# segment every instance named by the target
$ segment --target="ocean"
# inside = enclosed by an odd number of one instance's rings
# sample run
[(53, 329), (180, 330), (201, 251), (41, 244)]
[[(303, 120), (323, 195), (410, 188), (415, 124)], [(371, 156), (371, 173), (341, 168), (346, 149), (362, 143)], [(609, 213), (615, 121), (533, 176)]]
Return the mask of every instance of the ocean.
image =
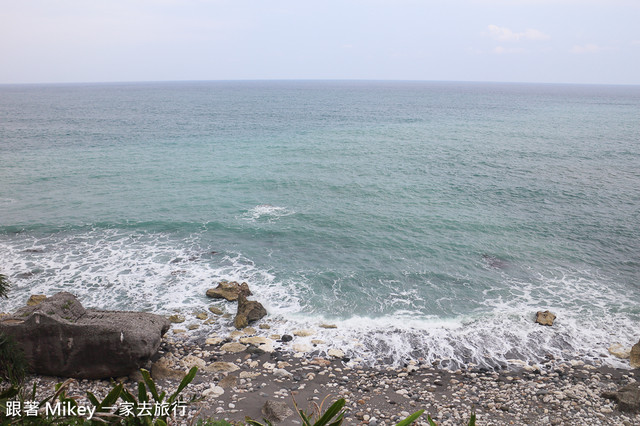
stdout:
[[(12, 312), (35, 293), (73, 292), (86, 307), (185, 314), (191, 322), (191, 314), (221, 302), (208, 300), (204, 292), (222, 280), (246, 281), (269, 312), (270, 335), (331, 323), (338, 328), (317, 330), (318, 354), (335, 345), (362, 363), (402, 363), (414, 358), (448, 367), (475, 365), (490, 368), (505, 366), (511, 358), (537, 363), (549, 357), (626, 365), (608, 354), (610, 344), (634, 345), (640, 334), (640, 86), (612, 86), (423, 82), (315, 81), (244, 81), (0, 86), (0, 269), (12, 282), (10, 297), (0, 308)], [(231, 330), (226, 320), (189, 332), (194, 337)], [(552, 328), (533, 323), (537, 310), (550, 310), (558, 316)]]

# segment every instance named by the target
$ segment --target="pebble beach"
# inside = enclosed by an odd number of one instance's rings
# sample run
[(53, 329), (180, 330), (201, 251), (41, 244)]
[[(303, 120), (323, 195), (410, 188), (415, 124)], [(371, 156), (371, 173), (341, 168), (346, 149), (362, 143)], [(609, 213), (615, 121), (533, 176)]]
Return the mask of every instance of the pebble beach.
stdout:
[[(174, 417), (174, 424), (194, 424), (197, 419), (216, 418), (243, 425), (246, 416), (259, 420), (264, 417), (263, 408), (267, 401), (284, 403), (292, 410), (287, 417), (276, 423), (287, 425), (302, 424), (294, 412), (294, 401), (300, 409), (308, 410), (325, 399), (324, 409), (338, 398), (345, 398), (347, 411), (344, 425), (393, 425), (413, 412), (424, 409), (425, 413), (415, 424), (428, 426), (427, 413), (439, 425), (466, 425), (474, 411), (479, 425), (587, 425), (591, 424), (624, 425), (640, 425), (640, 415), (619, 411), (615, 403), (602, 397), (602, 393), (613, 391), (636, 380), (634, 371), (587, 364), (582, 361), (558, 361), (550, 359), (536, 366), (515, 362), (508, 368), (496, 371), (475, 368), (471, 366), (453, 371), (416, 360), (401, 366), (386, 366), (366, 367), (346, 358), (339, 358), (340, 349), (331, 353), (338, 356), (319, 357), (310, 352), (304, 353), (290, 350), (297, 337), (274, 348), (267, 338), (252, 335), (257, 330), (250, 328), (220, 338), (194, 339), (181, 332), (167, 334), (157, 355), (148, 366), (157, 384), (164, 390), (172, 393), (188, 369), (195, 366), (199, 369), (195, 379), (184, 391), (185, 396), (195, 395), (202, 398), (188, 407), (185, 415)], [(69, 394), (78, 397), (79, 404), (88, 403), (84, 396), (88, 390), (102, 397), (112, 387), (108, 380), (78, 380), (71, 384)], [(41, 395), (47, 394), (61, 378), (34, 376), (26, 387), (36, 382)], [(142, 377), (138, 374), (116, 379), (132, 389)]]

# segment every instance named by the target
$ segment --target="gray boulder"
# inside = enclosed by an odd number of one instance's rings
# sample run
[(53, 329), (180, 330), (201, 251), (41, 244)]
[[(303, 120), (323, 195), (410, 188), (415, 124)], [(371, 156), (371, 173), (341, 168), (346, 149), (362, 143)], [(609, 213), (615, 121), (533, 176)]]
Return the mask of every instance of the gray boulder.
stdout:
[(62, 292), (44, 300), (38, 304), (21, 308), (12, 315), (0, 319), (0, 332), (14, 337), (23, 348), (33, 372), (44, 375), (91, 379), (124, 376), (141, 367), (157, 352), (162, 336), (170, 327), (169, 321), (164, 317), (150, 313), (115, 311), (104, 311), (85, 309), (72, 293)]
[(632, 412), (636, 412), (640, 411), (640, 382), (633, 382), (619, 389), (615, 392), (606, 392), (602, 394), (602, 397), (616, 401), (618, 404), (618, 409), (622, 411)]
[(263, 406), (261, 411), (265, 418), (270, 421), (276, 423), (283, 422), (287, 418), (295, 413), (289, 408), (285, 402), (268, 400)]
[(234, 319), (234, 325), (238, 330), (246, 327), (250, 324), (262, 318), (267, 315), (267, 311), (260, 302), (247, 300), (247, 297), (250, 293), (247, 288), (240, 291), (238, 295), (238, 303), (236, 316)]

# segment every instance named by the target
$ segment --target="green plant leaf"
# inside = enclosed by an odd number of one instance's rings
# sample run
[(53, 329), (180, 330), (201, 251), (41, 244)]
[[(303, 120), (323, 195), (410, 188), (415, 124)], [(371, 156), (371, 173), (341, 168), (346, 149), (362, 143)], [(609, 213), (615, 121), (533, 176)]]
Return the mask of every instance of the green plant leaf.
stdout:
[(470, 420), (468, 424), (468, 426), (475, 426), (476, 422), (476, 414), (472, 412)]
[(345, 406), (346, 402), (344, 398), (340, 398), (330, 406), (324, 414), (313, 426), (325, 426), (336, 416), (340, 413), (340, 410)]
[(304, 410), (298, 410), (300, 416), (303, 422), (304, 426), (312, 426), (310, 422), (310, 420), (305, 414), (303, 411)]
[(143, 382), (138, 382), (138, 401), (142, 403), (144, 402), (144, 403), (148, 402), (148, 395), (146, 389), (146, 388)]
[(86, 392), (88, 400), (96, 407), (97, 407), (101, 404), (100, 403), (96, 397), (92, 392), (88, 391)]
[(179, 385), (176, 391), (170, 397), (168, 402), (172, 403), (176, 400), (175, 399), (184, 388), (194, 379), (197, 372), (197, 367), (192, 367), (185, 377), (183, 379)]
[(340, 426), (342, 423), (344, 419), (344, 413), (341, 413), (334, 422), (328, 425), (329, 426)]
[(149, 371), (145, 369), (140, 369), (141, 373), (143, 377), (143, 379), (147, 386), (152, 396), (156, 402), (161, 402), (162, 400), (158, 394), (158, 392), (154, 382), (150, 375)]
[(420, 411), (415, 412), (405, 419), (399, 422), (396, 426), (408, 426), (412, 423), (423, 414), (425, 410), (418, 410)]
[(18, 395), (19, 391), (19, 389), (15, 387), (11, 386), (0, 394), (0, 399), (8, 399), (12, 398), (17, 395)]
[(125, 388), (123, 388), (120, 398), (126, 402), (131, 403), (133, 403), (136, 408), (137, 406), (137, 402), (134, 396)]
[(427, 419), (429, 423), (430, 426), (437, 426), (437, 425), (430, 416), (429, 414), (427, 418)]
[(123, 384), (117, 384), (107, 395), (99, 406), (97, 410), (101, 410), (105, 407), (111, 407), (115, 403), (122, 393), (123, 388)]

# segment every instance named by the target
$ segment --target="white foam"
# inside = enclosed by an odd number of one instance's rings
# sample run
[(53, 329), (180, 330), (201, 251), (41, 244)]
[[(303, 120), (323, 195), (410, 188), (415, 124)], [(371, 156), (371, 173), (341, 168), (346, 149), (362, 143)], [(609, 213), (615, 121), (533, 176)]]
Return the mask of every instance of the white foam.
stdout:
[[(8, 275), (12, 283), (10, 299), (3, 303), (3, 310), (11, 311), (24, 304), (29, 295), (35, 293), (51, 294), (64, 290), (77, 294), (85, 306), (103, 309), (142, 309), (166, 315), (176, 310), (189, 314), (216, 303), (204, 296), (206, 290), (222, 279), (249, 282), (255, 297), (267, 307), (271, 329), (262, 333), (290, 334), (297, 328), (317, 328), (315, 336), (299, 340), (321, 339), (327, 343), (316, 348), (322, 355), (331, 347), (339, 347), (351, 358), (360, 358), (373, 365), (380, 358), (400, 364), (410, 358), (422, 358), (426, 363), (449, 359), (450, 365), (471, 363), (492, 367), (505, 364), (513, 358), (536, 363), (549, 354), (558, 359), (580, 358), (588, 360), (600, 359), (611, 365), (624, 367), (629, 365), (608, 355), (607, 348), (614, 342), (630, 348), (640, 337), (635, 332), (638, 328), (637, 295), (622, 294), (622, 286), (588, 271), (558, 271), (530, 282), (513, 280), (506, 286), (487, 290), (481, 300), (466, 315), (445, 319), (419, 312), (415, 306), (400, 302), (418, 297), (415, 291), (398, 291), (395, 297), (393, 314), (380, 317), (353, 316), (348, 319), (331, 318), (321, 308), (308, 305), (306, 296), (315, 293), (303, 275), (297, 280), (278, 280), (272, 271), (259, 268), (240, 253), (220, 253), (214, 255), (198, 234), (179, 240), (168, 235), (117, 230), (89, 230), (83, 233), (66, 234), (62, 232), (39, 238), (23, 234), (4, 236), (0, 239), (0, 257), (4, 273)], [(544, 327), (532, 322), (535, 312), (547, 309), (557, 314), (557, 320), (553, 327)], [(231, 325), (221, 321), (192, 333), (231, 331)], [(336, 323), (337, 329), (318, 329), (320, 323)], [(341, 292), (340, 282), (328, 291)]]
[(295, 214), (295, 212), (290, 210), (285, 207), (274, 206), (269, 204), (262, 204), (254, 207), (243, 214), (242, 218), (246, 221), (250, 222), (265, 221), (270, 222), (274, 222), (278, 220), (283, 217)]

